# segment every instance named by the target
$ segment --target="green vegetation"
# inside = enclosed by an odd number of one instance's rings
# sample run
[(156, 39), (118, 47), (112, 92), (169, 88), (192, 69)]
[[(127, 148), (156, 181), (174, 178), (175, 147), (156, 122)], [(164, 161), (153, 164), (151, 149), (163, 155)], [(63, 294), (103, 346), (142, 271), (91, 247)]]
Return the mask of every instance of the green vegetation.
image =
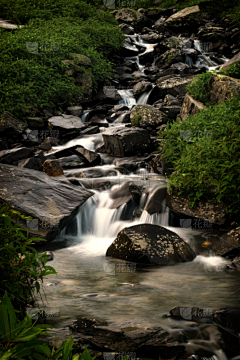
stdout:
[(131, 120), (131, 125), (133, 126), (137, 126), (135, 127), (139, 126), (139, 122), (141, 119), (142, 118), (141, 115), (138, 115), (134, 116)]
[(205, 72), (207, 73), (200, 74), (194, 79), (192, 83), (186, 86), (186, 89), (188, 92), (194, 99), (204, 103), (207, 106), (210, 102), (210, 94), (208, 91), (208, 84), (212, 73), (210, 72)]
[[(79, 75), (88, 72), (93, 82), (93, 89), (96, 90), (99, 83), (109, 78), (113, 72), (112, 55), (119, 50), (125, 38), (119, 28), (116, 20), (109, 12), (100, 10), (82, 1), (43, 1), (27, 0), (22, 7), (22, 1), (7, 1), (1, 1), (0, 11), (2, 17), (24, 24), (23, 28), (10, 32), (0, 29), (0, 42), (1, 52), (0, 67), (1, 71), (0, 82), (0, 115), (6, 110), (10, 112), (15, 116), (25, 120), (25, 116), (33, 114), (33, 109), (51, 108), (60, 110), (70, 105), (76, 105), (83, 95), (83, 87), (73, 80)], [(87, 67), (82, 65), (74, 66), (74, 76), (66, 75), (66, 70), (70, 69), (71, 65), (62, 64), (62, 60), (71, 59), (70, 53), (82, 54), (90, 58), (92, 65)], [(29, 47), (28, 43), (36, 43), (31, 45), (35, 50), (35, 54)]]
[(235, 78), (240, 79), (240, 61), (238, 61), (232, 64), (225, 70), (220, 71), (219, 74), (221, 74)]
[[(212, 201), (212, 202), (221, 201), (227, 204), (234, 204), (240, 197), (240, 182), (239, 178), (240, 168), (240, 145), (239, 141), (240, 133), (240, 98), (234, 98), (218, 105), (209, 106), (193, 116), (189, 116), (186, 121), (182, 122), (177, 121), (172, 126), (168, 124), (164, 133), (164, 147), (162, 155), (164, 160), (172, 164), (173, 173), (170, 175), (168, 183), (168, 192), (174, 191), (187, 198), (192, 206), (199, 200)], [(229, 211), (233, 210), (232, 206)]]

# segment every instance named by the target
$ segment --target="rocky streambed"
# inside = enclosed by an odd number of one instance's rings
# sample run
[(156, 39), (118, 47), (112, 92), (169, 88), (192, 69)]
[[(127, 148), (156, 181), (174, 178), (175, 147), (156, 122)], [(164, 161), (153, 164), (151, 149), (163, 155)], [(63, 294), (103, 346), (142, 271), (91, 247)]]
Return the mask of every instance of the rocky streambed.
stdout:
[[(121, 54), (114, 57), (116, 72), (110, 81), (103, 84), (95, 96), (91, 94), (89, 82), (86, 86), (86, 93), (91, 96), (85, 102), (67, 109), (64, 114), (47, 109), (43, 114), (28, 119), (28, 125), (5, 112), (1, 120), (0, 166), (1, 200), (22, 213), (32, 216), (31, 220), (21, 222), (33, 234), (51, 241), (45, 245), (37, 244), (40, 251), (51, 251), (52, 265), (59, 274), (44, 281), (48, 302), (42, 319), (53, 324), (59, 342), (72, 331), (75, 345), (87, 345), (93, 355), (100, 351), (105, 353), (102, 358), (111, 358), (111, 354), (128, 353), (132, 358), (165, 359), (237, 359), (240, 352), (239, 320), (239, 228), (226, 221), (226, 210), (223, 203), (216, 206), (202, 202), (193, 210), (185, 199), (167, 194), (165, 176), (169, 165), (164, 163), (159, 152), (161, 140), (157, 138), (157, 132), (178, 119), (185, 121), (188, 115), (194, 115), (206, 106), (186, 94), (186, 85), (191, 83), (197, 74), (227, 66), (239, 58), (236, 41), (239, 28), (229, 25), (228, 19), (211, 19), (196, 6), (178, 12), (174, 9), (140, 9), (136, 12), (123, 9), (111, 12), (118, 20), (126, 38)], [(209, 91), (216, 104), (240, 94), (239, 81), (222, 75), (212, 74)]]

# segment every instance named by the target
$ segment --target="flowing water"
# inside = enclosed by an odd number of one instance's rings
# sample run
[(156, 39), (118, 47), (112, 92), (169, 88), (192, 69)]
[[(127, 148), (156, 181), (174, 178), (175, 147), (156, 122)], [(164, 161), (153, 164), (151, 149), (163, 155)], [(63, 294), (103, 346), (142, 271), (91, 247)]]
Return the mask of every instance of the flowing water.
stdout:
[[(212, 229), (198, 230), (188, 228), (174, 227), (172, 217), (164, 201), (162, 205), (163, 212), (151, 215), (144, 209), (158, 188), (166, 187), (166, 181), (164, 177), (140, 168), (134, 173), (127, 175), (121, 174), (113, 163), (114, 159), (103, 155), (105, 165), (92, 168), (99, 171), (99, 177), (78, 179), (82, 185), (90, 189), (94, 188), (93, 184), (99, 181), (109, 183), (101, 190), (92, 190), (95, 194), (82, 205), (77, 215), (70, 225), (62, 231), (52, 243), (46, 245), (42, 250), (51, 250), (54, 254), (54, 260), (48, 263), (56, 269), (57, 275), (48, 276), (45, 282), (45, 291), (47, 298), (47, 307), (59, 309), (59, 316), (50, 321), (56, 327), (61, 327), (70, 324), (78, 315), (97, 318), (111, 322), (146, 321), (152, 324), (161, 326), (165, 329), (169, 330), (180, 327), (179, 322), (168, 317), (164, 317), (173, 306), (192, 307), (203, 307), (215, 309), (225, 306), (239, 306), (239, 278), (235, 275), (226, 271), (226, 266), (229, 261), (215, 255), (202, 245)], [(106, 251), (122, 228), (142, 223), (147, 223), (160, 225), (176, 233), (190, 245), (198, 256), (191, 262), (177, 264), (173, 266), (145, 267), (127, 264), (123, 261), (106, 257)], [(132, 220), (135, 206), (132, 201), (116, 209), (112, 208), (113, 202), (110, 194), (112, 190), (127, 182), (131, 182), (145, 187), (140, 201), (141, 216)], [(55, 148), (63, 148), (70, 145), (81, 145), (90, 150), (94, 150), (102, 140), (102, 132), (95, 135), (90, 135), (75, 139), (62, 146)], [(118, 90), (123, 102), (130, 108), (136, 104), (146, 104), (149, 92), (142, 94), (136, 103), (131, 90)], [(216, 350), (214, 358), (222, 360), (227, 359), (222, 350)], [(135, 45), (147, 45), (137, 36), (130, 36)], [(65, 171), (66, 177), (77, 176), (78, 169)], [(190, 341), (187, 346), (194, 349), (195, 343)], [(87, 112), (82, 117), (83, 122), (88, 116)], [(209, 237), (210, 241), (217, 241), (213, 234), (213, 238)], [(135, 61), (139, 64), (139, 59), (135, 57)], [(195, 48), (200, 47), (196, 41)], [(120, 126), (114, 123), (110, 126)], [(191, 61), (187, 59), (189, 66)]]

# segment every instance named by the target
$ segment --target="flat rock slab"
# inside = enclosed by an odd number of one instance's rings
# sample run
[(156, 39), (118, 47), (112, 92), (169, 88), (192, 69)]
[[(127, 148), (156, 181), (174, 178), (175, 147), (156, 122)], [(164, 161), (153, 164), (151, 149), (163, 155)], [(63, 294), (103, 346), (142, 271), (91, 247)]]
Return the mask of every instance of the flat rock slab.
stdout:
[(190, 207), (188, 200), (182, 197), (176, 195), (172, 195), (166, 194), (166, 205), (172, 210), (180, 215), (184, 215), (186, 216), (193, 217), (201, 219), (206, 220), (211, 224), (222, 225), (226, 222), (226, 216), (227, 208), (225, 204), (221, 203), (216, 204), (212, 204), (207, 202), (201, 202), (193, 208)]
[(66, 184), (50, 177), (46, 174), (35, 170), (18, 167), (11, 165), (0, 164), (0, 199), (16, 210), (26, 215), (34, 217), (34, 221), (28, 221), (26, 225), (32, 235), (51, 240), (71, 221), (76, 214), (80, 206), (93, 194), (89, 191), (77, 186)]
[[(32, 151), (29, 149), (25, 147), (21, 147), (19, 148), (15, 148), (8, 150), (4, 150), (0, 151), (0, 161), (1, 163), (10, 164), (14, 164), (12, 163), (17, 162), (20, 160), (26, 159), (32, 155)], [(15, 165), (17, 165), (16, 163)]]
[(187, 243), (174, 233), (164, 228), (157, 225), (147, 224), (141, 224), (125, 228), (119, 232), (117, 237), (107, 250), (106, 256), (110, 256), (124, 260), (134, 262), (145, 264), (160, 265), (171, 265), (180, 262), (192, 261), (196, 256), (194, 252)]
[(147, 131), (147, 130), (135, 127), (136, 128), (111, 128), (107, 130), (103, 133), (103, 139), (105, 148), (107, 153), (113, 156), (122, 157), (132, 155), (140, 155), (145, 153), (149, 150), (151, 142), (151, 138)]
[(80, 129), (85, 128), (85, 126), (79, 117), (71, 115), (65, 115), (61, 116), (55, 116), (48, 119), (49, 124), (53, 126), (54, 128), (58, 128), (60, 130), (67, 130)]

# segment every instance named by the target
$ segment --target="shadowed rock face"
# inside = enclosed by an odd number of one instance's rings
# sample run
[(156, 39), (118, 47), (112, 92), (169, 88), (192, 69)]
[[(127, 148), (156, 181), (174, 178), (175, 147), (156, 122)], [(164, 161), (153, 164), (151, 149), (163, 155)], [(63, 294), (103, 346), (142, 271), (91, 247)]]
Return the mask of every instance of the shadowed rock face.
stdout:
[(189, 94), (186, 94), (181, 109), (180, 113), (182, 121), (185, 121), (189, 115), (194, 115), (204, 108), (205, 108), (205, 105), (202, 103), (193, 99)]
[(35, 170), (8, 165), (0, 164), (0, 199), (16, 210), (26, 215), (31, 216), (35, 219), (34, 223), (28, 225), (31, 234), (35, 236), (44, 238), (48, 240), (54, 239), (61, 229), (67, 225), (76, 214), (78, 209), (92, 194), (91, 192), (79, 187), (62, 183), (56, 179), (53, 179), (46, 174)]
[(212, 74), (208, 86), (210, 93), (210, 97), (211, 101), (217, 104), (229, 99), (240, 96), (240, 80), (226, 76), (218, 74)]
[(196, 256), (194, 252), (187, 243), (174, 233), (159, 226), (148, 224), (142, 224), (126, 228), (120, 231), (117, 237), (107, 250), (106, 256), (110, 256), (133, 262), (156, 265), (169, 265), (181, 262), (192, 261)]

